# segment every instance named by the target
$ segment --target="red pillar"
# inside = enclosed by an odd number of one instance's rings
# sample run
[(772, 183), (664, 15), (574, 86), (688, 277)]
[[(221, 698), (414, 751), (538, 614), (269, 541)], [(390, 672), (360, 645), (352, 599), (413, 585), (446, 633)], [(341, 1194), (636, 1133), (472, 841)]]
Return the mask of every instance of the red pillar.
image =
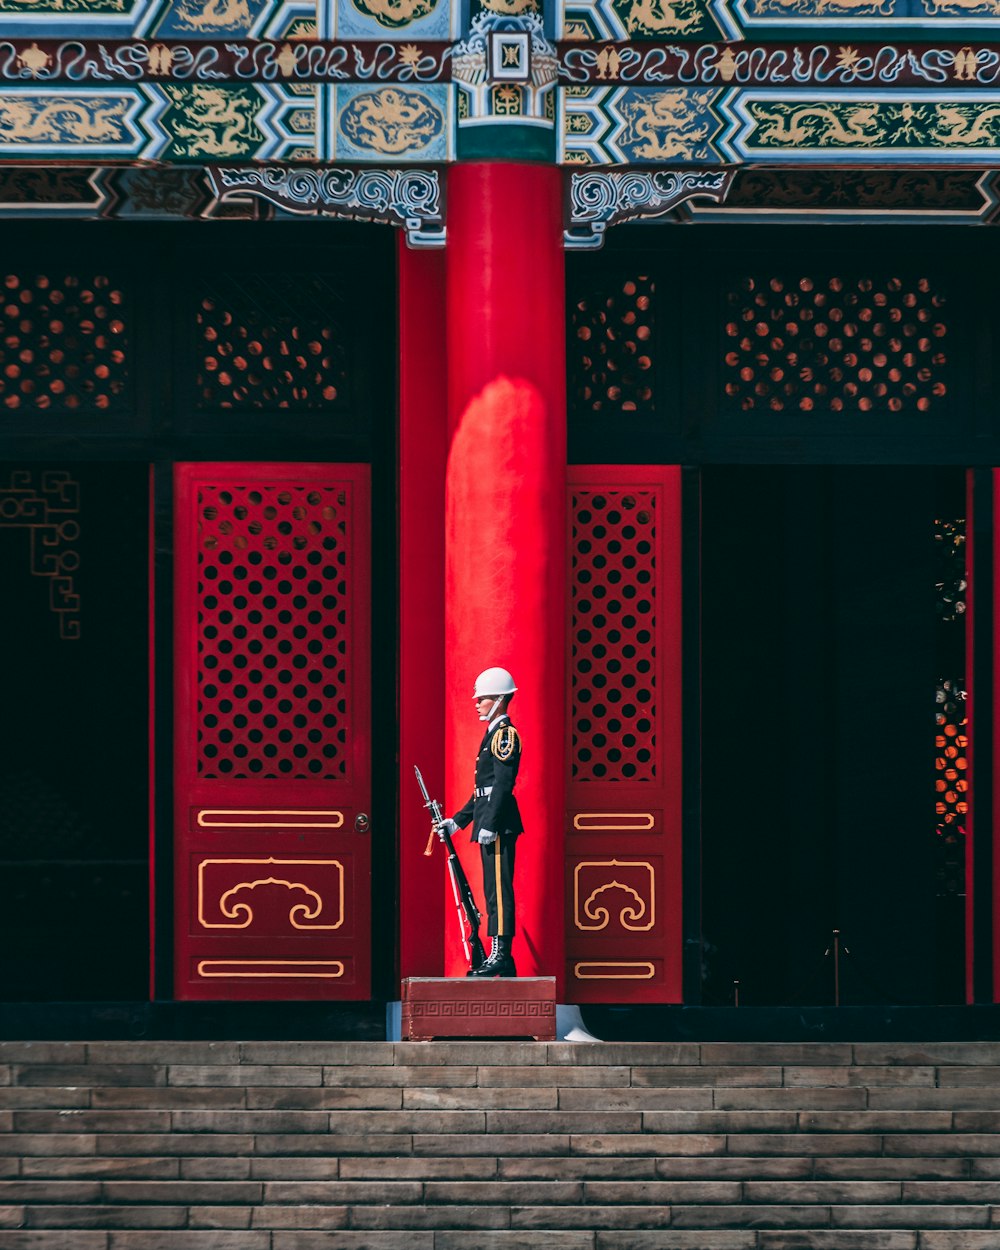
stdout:
[[(520, 975), (556, 975), (563, 986), (563, 848), (565, 801), (566, 471), (564, 259), (560, 170), (551, 166), (490, 163), (453, 165), (448, 174), (447, 313), (449, 447), (446, 479), (445, 592), (446, 807), (450, 811), (463, 803), (472, 788), (473, 764), (482, 730), (472, 707), (473, 680), (479, 671), (494, 664), (509, 668), (519, 686), (511, 714), (522, 736), (524, 754), (517, 792), (526, 829), (518, 844), (516, 873), (517, 929), (514, 951)], [(482, 897), (478, 849), (461, 837), (461, 854), (477, 897)], [(457, 926), (446, 927), (447, 974), (464, 972)]]
[(433, 797), (444, 800), (444, 488), (447, 451), (444, 252), (409, 249), (400, 231), (398, 254), (399, 318), (399, 535), (400, 671), (398, 704), (400, 761), (399, 804), (400, 976), (441, 976), (443, 969), (443, 937), (445, 922), (456, 923), (437, 905), (445, 860), (436, 841), (430, 859), (423, 856), (431, 821), (417, 790), (413, 767), (418, 764)]

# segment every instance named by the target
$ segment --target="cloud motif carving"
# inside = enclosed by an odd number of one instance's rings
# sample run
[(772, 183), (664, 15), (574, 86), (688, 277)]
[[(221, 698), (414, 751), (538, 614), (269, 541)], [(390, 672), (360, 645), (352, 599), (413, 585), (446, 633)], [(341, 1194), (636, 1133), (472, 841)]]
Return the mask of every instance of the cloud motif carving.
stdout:
[(248, 901), (236, 901), (236, 896), (244, 891), (251, 891), (261, 886), (280, 886), (292, 891), (302, 891), (306, 899), (293, 904), (289, 909), (288, 918), (293, 927), (300, 929), (325, 928), (335, 928), (340, 924), (307, 924), (303, 921), (316, 921), (323, 911), (323, 900), (321, 895), (301, 882), (296, 882), (271, 876), (250, 882), (245, 881), (226, 891), (219, 900), (219, 911), (229, 919), (240, 922), (231, 927), (247, 928), (252, 924), (255, 915)]
[(610, 912), (606, 906), (595, 907), (594, 905), (599, 896), (610, 890), (617, 889), (623, 890), (635, 900), (635, 907), (624, 903), (619, 910), (619, 921), (625, 928), (634, 927), (628, 923), (641, 921), (647, 912), (647, 904), (635, 889), (615, 880), (599, 887), (590, 894), (584, 903), (583, 912), (589, 920), (600, 921), (593, 927), (604, 928), (610, 922)]
[[(606, 929), (614, 922), (627, 932), (649, 932), (655, 925), (655, 875), (652, 865), (646, 861), (622, 861), (612, 859), (601, 861), (582, 861), (576, 865), (574, 890), (575, 900), (575, 924), (578, 931), (594, 933)], [(614, 891), (620, 892), (614, 899), (609, 895)], [(629, 884), (630, 879), (637, 884)]]

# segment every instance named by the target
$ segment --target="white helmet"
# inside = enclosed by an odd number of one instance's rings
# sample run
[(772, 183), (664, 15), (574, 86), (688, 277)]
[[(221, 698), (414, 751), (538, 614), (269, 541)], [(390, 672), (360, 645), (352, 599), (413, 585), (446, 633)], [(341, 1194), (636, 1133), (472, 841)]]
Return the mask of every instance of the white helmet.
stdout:
[(491, 667), (480, 673), (475, 682), (473, 698), (477, 699), (489, 696), (506, 696), (514, 693), (517, 689), (512, 676), (507, 670), (499, 667)]

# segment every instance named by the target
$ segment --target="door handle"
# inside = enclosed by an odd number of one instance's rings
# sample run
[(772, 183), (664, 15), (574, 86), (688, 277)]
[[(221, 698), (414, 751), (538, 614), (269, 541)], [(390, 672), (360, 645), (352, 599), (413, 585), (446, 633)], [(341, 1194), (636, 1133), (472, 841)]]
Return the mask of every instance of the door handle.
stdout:
[(369, 817), (366, 813), (362, 812), (355, 817), (354, 826), (355, 833), (366, 834), (370, 831), (370, 821)]

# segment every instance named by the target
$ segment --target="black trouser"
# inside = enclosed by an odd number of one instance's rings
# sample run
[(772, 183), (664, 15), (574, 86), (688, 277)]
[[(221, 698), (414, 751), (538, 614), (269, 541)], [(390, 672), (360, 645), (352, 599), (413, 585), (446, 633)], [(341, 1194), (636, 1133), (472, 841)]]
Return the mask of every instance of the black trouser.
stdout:
[(517, 834), (501, 833), (492, 843), (480, 846), (483, 874), (483, 885), (488, 918), (487, 934), (491, 937), (500, 936), (513, 937), (515, 930), (515, 905), (513, 885)]

